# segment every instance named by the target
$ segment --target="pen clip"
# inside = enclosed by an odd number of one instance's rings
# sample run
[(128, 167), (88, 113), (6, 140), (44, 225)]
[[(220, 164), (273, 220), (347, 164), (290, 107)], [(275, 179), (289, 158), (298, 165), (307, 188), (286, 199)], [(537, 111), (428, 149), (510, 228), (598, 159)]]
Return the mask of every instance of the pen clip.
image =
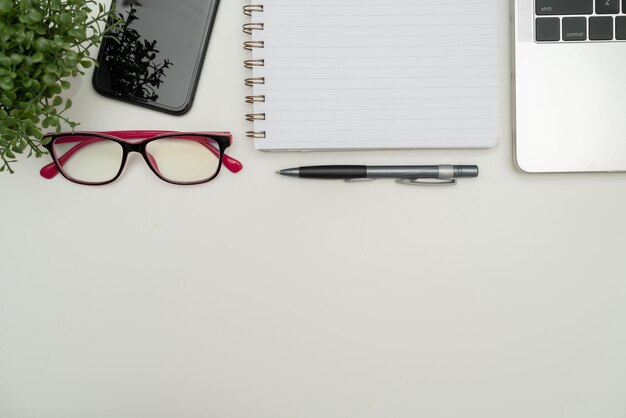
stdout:
[(416, 178), (414, 179), (397, 179), (396, 182), (403, 185), (424, 186), (452, 186), (457, 184), (455, 177), (451, 179), (423, 178)]
[(375, 178), (347, 178), (343, 180), (348, 183), (349, 183), (370, 182), (376, 180)]

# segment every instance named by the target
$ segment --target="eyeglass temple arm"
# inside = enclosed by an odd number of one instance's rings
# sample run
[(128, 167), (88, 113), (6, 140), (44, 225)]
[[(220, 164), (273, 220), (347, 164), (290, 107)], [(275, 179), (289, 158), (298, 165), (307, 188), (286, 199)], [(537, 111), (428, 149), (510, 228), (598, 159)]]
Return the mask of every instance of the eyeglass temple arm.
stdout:
[[(82, 148), (92, 143), (104, 140), (104, 138), (98, 138), (78, 136), (72, 136), (71, 141), (82, 138), (86, 138), (83, 141), (77, 144), (60, 157), (58, 158), (58, 162), (62, 167), (69, 159), (69, 158)], [(232, 172), (235, 173), (239, 172), (244, 166), (237, 160), (225, 154), (223, 156), (223, 162), (227, 169)], [(40, 172), (41, 176), (47, 179), (51, 179), (59, 173), (57, 166), (54, 161), (41, 168)], [(209, 144), (203, 142), (194, 137), (186, 137), (186, 139), (191, 139), (199, 143), (207, 148), (212, 153), (216, 156), (219, 156), (219, 151)], [(152, 155), (147, 153), (150, 160), (154, 167), (158, 169), (156, 162)], [(152, 132), (168, 133), (169, 132), (153, 131), (149, 131)], [(136, 132), (147, 132), (145, 131), (133, 131)], [(67, 142), (71, 142), (69, 137)], [(129, 136), (128, 138), (133, 138), (133, 136)]]

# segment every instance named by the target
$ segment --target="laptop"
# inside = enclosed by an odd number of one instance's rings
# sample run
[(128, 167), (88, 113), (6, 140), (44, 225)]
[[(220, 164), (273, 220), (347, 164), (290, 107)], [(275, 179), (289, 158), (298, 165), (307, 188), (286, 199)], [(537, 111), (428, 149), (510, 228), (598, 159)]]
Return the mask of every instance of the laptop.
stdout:
[(515, 4), (514, 40), (515, 44), (515, 149), (517, 166), (522, 170), (530, 173), (552, 172), (597, 172), (626, 171), (626, 0), (513, 0)]

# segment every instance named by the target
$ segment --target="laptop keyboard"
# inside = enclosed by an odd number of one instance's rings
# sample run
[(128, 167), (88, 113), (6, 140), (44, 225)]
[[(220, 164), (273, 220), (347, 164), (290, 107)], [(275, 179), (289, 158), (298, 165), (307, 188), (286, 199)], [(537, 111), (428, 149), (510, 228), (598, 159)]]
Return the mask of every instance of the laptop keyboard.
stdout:
[(573, 42), (626, 41), (626, 0), (535, 0), (535, 38), (537, 42)]

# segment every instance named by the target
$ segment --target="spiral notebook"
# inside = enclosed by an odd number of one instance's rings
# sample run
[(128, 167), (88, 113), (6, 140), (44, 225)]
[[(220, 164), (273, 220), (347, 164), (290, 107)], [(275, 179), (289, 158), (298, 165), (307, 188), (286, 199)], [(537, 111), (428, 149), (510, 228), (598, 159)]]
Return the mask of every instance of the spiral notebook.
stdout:
[(253, 138), (257, 149), (272, 150), (491, 147), (497, 143), (499, 135), (499, 79), (498, 0), (263, 0), (263, 4), (253, 4), (243, 7), (250, 20), (243, 29), (251, 38), (243, 45), (252, 55), (244, 64), (252, 73), (245, 81), (252, 91), (246, 99), (253, 109), (246, 119), (254, 125), (247, 137)]

